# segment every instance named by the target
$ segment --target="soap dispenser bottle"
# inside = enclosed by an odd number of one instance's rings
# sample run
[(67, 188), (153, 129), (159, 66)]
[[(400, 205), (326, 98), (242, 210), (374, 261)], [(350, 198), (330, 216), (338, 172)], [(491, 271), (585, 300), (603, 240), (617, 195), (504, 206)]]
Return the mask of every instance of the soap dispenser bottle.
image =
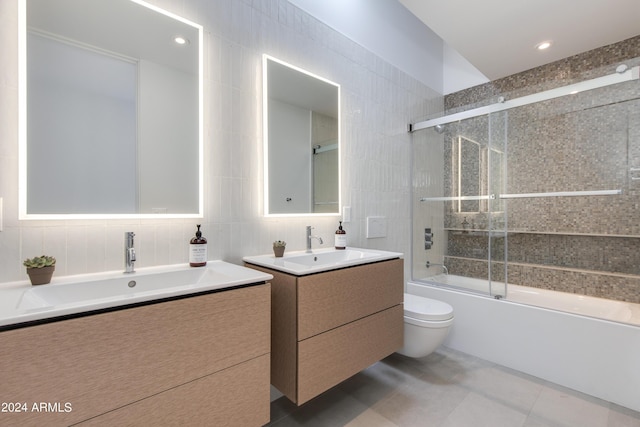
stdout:
[(340, 250), (342, 250), (346, 249), (346, 232), (347, 231), (343, 230), (342, 223), (342, 221), (339, 221), (339, 226), (335, 233), (335, 249)]
[(207, 260), (207, 238), (202, 237), (202, 233), (200, 230), (201, 225), (197, 225), (197, 230), (194, 237), (190, 240), (189, 259), (189, 263), (191, 267), (199, 267), (206, 266)]

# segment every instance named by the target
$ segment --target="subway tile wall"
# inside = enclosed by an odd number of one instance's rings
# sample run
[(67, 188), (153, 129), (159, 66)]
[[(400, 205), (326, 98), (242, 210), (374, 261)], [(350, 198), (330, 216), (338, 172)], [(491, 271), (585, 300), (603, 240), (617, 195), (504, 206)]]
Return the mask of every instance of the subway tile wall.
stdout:
[[(205, 211), (203, 220), (106, 220), (18, 221), (18, 141), (17, 0), (3, 0), (0, 4), (0, 173), (0, 196), (4, 199), (3, 230), (0, 234), (0, 283), (27, 279), (21, 260), (44, 252), (58, 258), (56, 276), (123, 269), (123, 232), (135, 231), (139, 267), (188, 262), (188, 242), (199, 222), (209, 242), (210, 257), (240, 264), (242, 256), (270, 252), (272, 241), (280, 239), (288, 242), (287, 250), (304, 250), (305, 225), (312, 225), (325, 240), (324, 247), (331, 247), (338, 217), (265, 218), (262, 214), (262, 106), (261, 55), (265, 53), (339, 83), (342, 89), (342, 203), (352, 208), (352, 222), (345, 224), (349, 246), (378, 248), (406, 253), (408, 278), (410, 241), (411, 144), (406, 123), (443, 109), (442, 96), (284, 0), (155, 0), (149, 2), (202, 25), (205, 30), (205, 120), (204, 125)], [(376, 239), (365, 239), (365, 220), (370, 214), (388, 217), (388, 237)]]

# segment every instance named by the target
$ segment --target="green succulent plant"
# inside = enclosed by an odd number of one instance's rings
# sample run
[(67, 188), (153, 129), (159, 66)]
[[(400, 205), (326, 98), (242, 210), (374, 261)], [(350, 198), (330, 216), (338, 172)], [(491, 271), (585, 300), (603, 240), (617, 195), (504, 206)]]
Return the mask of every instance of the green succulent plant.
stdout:
[(273, 244), (274, 247), (284, 247), (286, 246), (286, 242), (285, 241), (277, 240), (278, 241), (274, 241)]
[(54, 266), (56, 263), (56, 259), (51, 256), (41, 255), (43, 256), (38, 256), (33, 258), (24, 260), (23, 265), (28, 268), (41, 268), (50, 266)]

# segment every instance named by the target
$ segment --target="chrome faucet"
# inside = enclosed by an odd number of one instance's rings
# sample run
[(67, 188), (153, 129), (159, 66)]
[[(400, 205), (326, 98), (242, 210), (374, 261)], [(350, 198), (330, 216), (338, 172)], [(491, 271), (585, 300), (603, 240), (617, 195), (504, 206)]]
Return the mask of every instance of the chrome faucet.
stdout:
[(136, 260), (136, 253), (134, 247), (134, 236), (135, 236), (134, 232), (125, 232), (125, 269), (124, 273), (134, 273), (134, 263)]
[(312, 251), (312, 244), (311, 246), (312, 239), (318, 239), (319, 243), (323, 245), (323, 241), (321, 237), (311, 235), (311, 230), (314, 228), (311, 226), (307, 226), (306, 229), (306, 253), (311, 253)]
[(426, 267), (429, 268), (432, 266), (441, 266), (445, 274), (448, 275), (449, 273), (447, 268), (444, 264), (432, 263), (428, 261), (426, 263)]

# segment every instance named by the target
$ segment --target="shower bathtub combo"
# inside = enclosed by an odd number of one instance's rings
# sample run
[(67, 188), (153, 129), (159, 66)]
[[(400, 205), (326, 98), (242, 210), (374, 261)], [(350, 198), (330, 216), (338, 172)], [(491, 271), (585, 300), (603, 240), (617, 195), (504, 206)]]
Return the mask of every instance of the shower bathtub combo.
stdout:
[(456, 317), (444, 345), (597, 397), (640, 411), (640, 246), (640, 226), (633, 214), (640, 189), (640, 86), (640, 58), (634, 58), (632, 66), (618, 65), (615, 73), (516, 98), (460, 111), (449, 106), (453, 114), (409, 125), (413, 147), (413, 241), (412, 280), (407, 283), (406, 293), (451, 304)]

